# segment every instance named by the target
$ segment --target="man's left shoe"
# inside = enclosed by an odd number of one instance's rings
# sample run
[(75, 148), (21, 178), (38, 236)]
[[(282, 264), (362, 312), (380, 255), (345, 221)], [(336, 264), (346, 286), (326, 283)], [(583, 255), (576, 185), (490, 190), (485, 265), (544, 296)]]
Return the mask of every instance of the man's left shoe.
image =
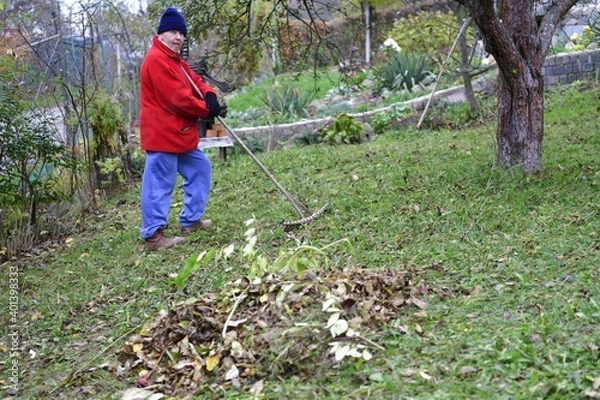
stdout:
[(181, 227), (181, 232), (183, 235), (187, 235), (193, 232), (200, 230), (208, 230), (212, 228), (213, 226), (213, 222), (209, 219), (205, 219), (207, 220), (201, 220), (192, 225), (188, 227)]

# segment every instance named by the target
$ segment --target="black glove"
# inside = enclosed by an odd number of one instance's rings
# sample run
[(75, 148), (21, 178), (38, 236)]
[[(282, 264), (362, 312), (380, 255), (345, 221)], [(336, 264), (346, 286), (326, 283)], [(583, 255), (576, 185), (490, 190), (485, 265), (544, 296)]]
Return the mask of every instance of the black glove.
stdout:
[(220, 115), (221, 111), (221, 107), (219, 103), (215, 94), (213, 93), (207, 93), (204, 97), (205, 102), (207, 107), (209, 110), (209, 114), (208, 119), (212, 119)]
[(228, 109), (227, 104), (223, 103), (221, 103), (220, 106), (220, 111), (219, 116), (223, 118), (225, 118), (227, 115)]

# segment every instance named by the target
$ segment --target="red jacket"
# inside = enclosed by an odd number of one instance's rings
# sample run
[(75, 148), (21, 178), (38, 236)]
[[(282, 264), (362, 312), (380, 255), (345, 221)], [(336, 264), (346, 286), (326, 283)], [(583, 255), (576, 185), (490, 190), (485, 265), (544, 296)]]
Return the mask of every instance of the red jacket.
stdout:
[(141, 66), (140, 77), (140, 122), (141, 148), (147, 151), (156, 151), (172, 153), (183, 153), (191, 151), (197, 148), (199, 142), (198, 131), (198, 118), (208, 119), (209, 111), (204, 101), (198, 97), (181, 68), (186, 71), (203, 94), (216, 92), (189, 68), (188, 64), (176, 53), (171, 50), (155, 36), (153, 40), (153, 44), (146, 55)]

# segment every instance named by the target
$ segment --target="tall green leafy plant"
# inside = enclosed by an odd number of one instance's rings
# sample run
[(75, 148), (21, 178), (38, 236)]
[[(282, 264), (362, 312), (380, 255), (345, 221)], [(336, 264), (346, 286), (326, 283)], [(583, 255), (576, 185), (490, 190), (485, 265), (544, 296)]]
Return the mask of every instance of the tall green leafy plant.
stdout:
[(329, 124), (319, 128), (318, 132), (320, 136), (321, 141), (328, 144), (332, 144), (336, 145), (341, 144), (357, 144), (365, 141), (366, 139), (364, 126), (357, 120), (353, 117), (347, 114), (341, 114)]
[(91, 149), (97, 181), (101, 186), (110, 187), (124, 182), (133, 175), (131, 157), (127, 144), (127, 140), (125, 128), (125, 118), (118, 103), (105, 91), (97, 91), (88, 108), (89, 124), (93, 132), (93, 137)]
[(314, 98), (314, 94), (310, 92), (304, 91), (297, 88), (290, 84), (286, 84), (282, 85), (275, 83), (270, 91), (267, 91), (264, 95), (259, 96), (259, 100), (266, 106), (269, 112), (277, 116), (291, 117), (306, 116), (306, 108), (311, 103)]
[(386, 57), (384, 62), (375, 72), (377, 83), (376, 91), (380, 91), (384, 89), (395, 91), (412, 91), (415, 86), (425, 84), (434, 79), (435, 77), (431, 71), (430, 59), (425, 55), (413, 52), (399, 51), (391, 47), (387, 47), (385, 51)]

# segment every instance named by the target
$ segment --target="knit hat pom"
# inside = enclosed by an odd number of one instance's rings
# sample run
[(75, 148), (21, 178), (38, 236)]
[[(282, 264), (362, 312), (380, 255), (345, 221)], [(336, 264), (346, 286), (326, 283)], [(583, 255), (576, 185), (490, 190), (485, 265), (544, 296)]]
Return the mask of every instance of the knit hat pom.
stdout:
[(184, 17), (182, 15), (177, 9), (173, 7), (168, 7), (164, 12), (161, 18), (157, 31), (158, 34), (169, 31), (173, 30), (181, 32), (185, 36), (187, 36), (187, 29)]

